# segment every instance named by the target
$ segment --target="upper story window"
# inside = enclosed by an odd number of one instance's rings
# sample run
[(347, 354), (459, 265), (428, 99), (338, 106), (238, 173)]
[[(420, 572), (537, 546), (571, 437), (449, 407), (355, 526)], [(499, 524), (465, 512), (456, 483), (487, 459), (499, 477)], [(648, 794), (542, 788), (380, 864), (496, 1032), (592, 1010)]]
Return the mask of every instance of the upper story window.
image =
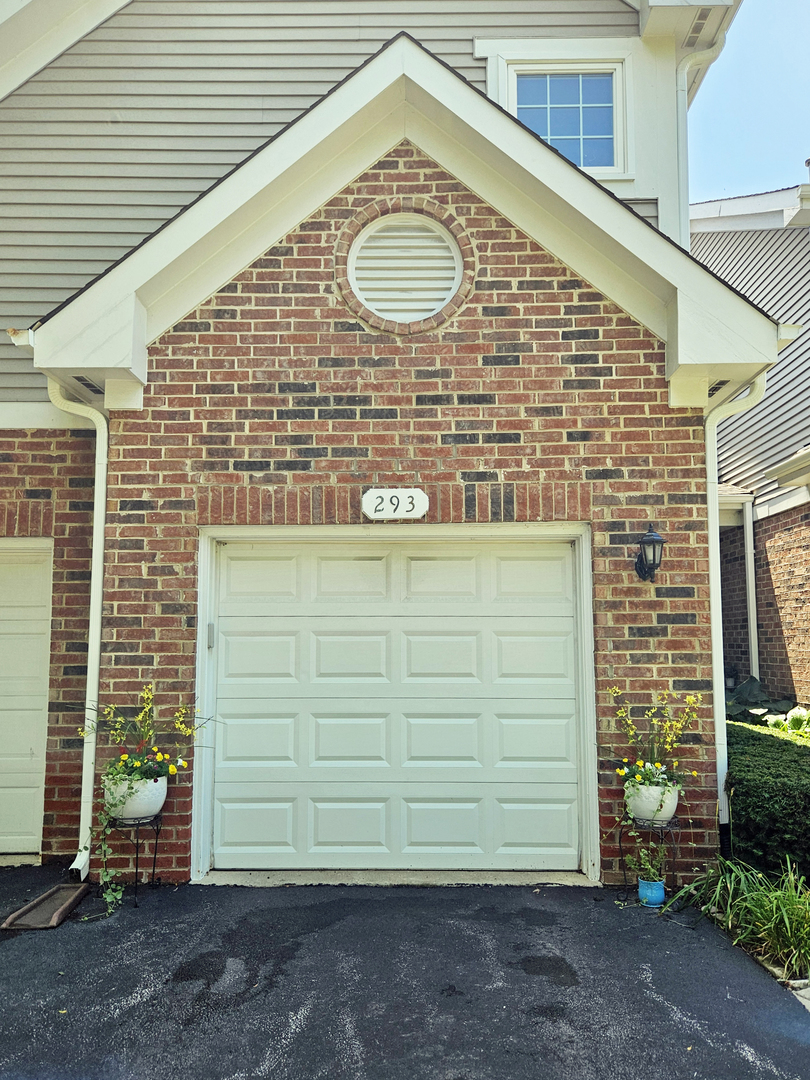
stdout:
[(487, 93), (541, 138), (571, 161), (597, 178), (607, 180), (631, 180), (635, 179), (632, 69), (640, 45), (636, 39), (532, 40), (500, 39), (476, 39), (475, 56), (487, 59)]
[(516, 71), (516, 112), (519, 120), (575, 164), (584, 168), (613, 167), (615, 163), (614, 94), (612, 72), (540, 74)]

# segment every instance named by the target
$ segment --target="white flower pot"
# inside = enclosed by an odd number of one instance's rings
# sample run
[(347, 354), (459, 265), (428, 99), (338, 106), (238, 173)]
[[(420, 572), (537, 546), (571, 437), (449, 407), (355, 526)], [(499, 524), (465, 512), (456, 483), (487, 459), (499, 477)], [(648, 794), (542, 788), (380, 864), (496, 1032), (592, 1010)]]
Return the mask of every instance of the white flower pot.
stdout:
[(663, 825), (668, 823), (675, 813), (679, 796), (677, 787), (665, 787), (648, 785), (625, 791), (625, 801), (628, 811), (633, 818), (649, 820), (656, 824)]
[(112, 811), (116, 819), (128, 821), (153, 817), (161, 810), (167, 796), (167, 777), (163, 776), (153, 780), (143, 780), (145, 779), (109, 781), (105, 783), (105, 802), (117, 802), (123, 794), (129, 791), (127, 798), (120, 806), (115, 806)]

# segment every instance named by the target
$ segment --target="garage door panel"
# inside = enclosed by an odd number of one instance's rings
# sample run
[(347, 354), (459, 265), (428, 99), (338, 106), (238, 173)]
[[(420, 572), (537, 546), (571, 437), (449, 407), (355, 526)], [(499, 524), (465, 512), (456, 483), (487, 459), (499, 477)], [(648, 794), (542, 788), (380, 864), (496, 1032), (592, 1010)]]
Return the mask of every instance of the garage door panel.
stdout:
[(298, 712), (293, 710), (279, 712), (269, 709), (251, 716), (219, 719), (216, 743), (216, 761), (218, 767), (231, 766), (238, 768), (247, 765), (281, 768), (297, 768), (301, 762), (297, 744), (300, 740), (301, 720)]
[(384, 601), (392, 598), (392, 559), (389, 553), (371, 554), (361, 554), (352, 548), (346, 555), (315, 555), (313, 560), (314, 600), (330, 602), (350, 600), (356, 602)]
[(366, 769), (377, 767), (390, 768), (391, 760), (392, 725), (390, 715), (382, 713), (362, 716), (351, 714), (312, 715), (312, 747), (310, 761), (314, 768), (327, 768), (342, 769), (353, 767)]
[(391, 634), (385, 631), (368, 631), (363, 633), (359, 627), (353, 630), (317, 630), (311, 633), (310, 644), (312, 663), (311, 682), (318, 682), (336, 680), (357, 682), (378, 681), (389, 684), (393, 681), (391, 647)]
[(459, 698), (425, 700), (421, 705), (410, 698), (385, 701), (385, 708), (366, 698), (334, 701), (304, 710), (296, 700), (268, 697), (247, 703), (248, 709), (237, 699), (222, 699), (217, 720), (216, 782), (273, 781), (322, 782), (329, 771), (338, 779), (362, 782), (373, 780), (375, 770), (391, 784), (421, 782), (451, 783), (459, 779), (458, 770), (474, 771), (482, 783), (515, 783), (529, 781), (571, 783), (577, 782), (575, 702), (571, 700), (516, 702), (513, 698), (475, 704)]
[(507, 546), (465, 541), (449, 554), (447, 543), (420, 543), (416, 552), (415, 545), (398, 543), (329, 543), (304, 541), (294, 544), (273, 544), (274, 554), (269, 558), (266, 544), (228, 543), (224, 553), (224, 570), (220, 578), (219, 614), (227, 618), (271, 610), (298, 615), (323, 615), (331, 609), (356, 609), (381, 615), (431, 615), (440, 610), (444, 616), (485, 615), (492, 606), (507, 613), (571, 616), (574, 610), (574, 584), (570, 545), (516, 541)]
[(403, 796), (380, 784), (367, 784), (361, 794), (353, 784), (310, 785), (230, 784), (218, 787), (216, 811), (216, 865), (223, 868), (358, 868), (577, 869), (579, 857), (577, 833), (577, 785), (515, 785), (508, 797), (485, 791), (473, 784), (449, 784), (440, 794), (434, 785), (413, 785)]
[(273, 630), (269, 627), (257, 627), (233, 634), (223, 633), (221, 640), (221, 677), (225, 680), (277, 681), (296, 682), (301, 680), (302, 656), (302, 633), (282, 630)]
[(444, 617), (422, 619), (358, 616), (349, 619), (288, 617), (220, 618), (220, 680), (246, 687), (269, 681), (299, 684), (301, 695), (344, 693), (340, 688), (363, 682), (365, 691), (373, 694), (375, 682), (387, 696), (407, 684), (429, 683), (436, 693), (448, 693), (441, 688), (455, 682), (474, 685), (477, 696), (505, 692), (488, 688), (510, 683), (509, 693), (520, 694), (521, 683), (530, 695), (544, 696), (550, 688), (555, 696), (573, 696), (575, 668), (574, 628), (573, 619), (534, 617), (460, 619)]

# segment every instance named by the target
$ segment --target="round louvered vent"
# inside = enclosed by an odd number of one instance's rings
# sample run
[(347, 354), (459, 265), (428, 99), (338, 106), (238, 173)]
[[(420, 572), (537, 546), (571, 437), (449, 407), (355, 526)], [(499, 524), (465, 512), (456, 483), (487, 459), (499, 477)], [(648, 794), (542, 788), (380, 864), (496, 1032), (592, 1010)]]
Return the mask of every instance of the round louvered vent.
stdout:
[(462, 258), (455, 240), (440, 224), (421, 214), (400, 213), (387, 215), (371, 223), (356, 238), (349, 253), (348, 277), (355, 294), (370, 311), (383, 318), (402, 323), (416, 322), (437, 313), (456, 293), (462, 280)]

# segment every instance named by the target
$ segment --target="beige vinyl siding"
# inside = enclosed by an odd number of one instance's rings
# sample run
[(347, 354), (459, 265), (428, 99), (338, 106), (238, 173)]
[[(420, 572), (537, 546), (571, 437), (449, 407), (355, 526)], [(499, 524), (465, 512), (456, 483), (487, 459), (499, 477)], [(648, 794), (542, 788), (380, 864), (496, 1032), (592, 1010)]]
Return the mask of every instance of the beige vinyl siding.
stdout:
[(810, 442), (810, 430), (807, 419), (810, 408), (810, 229), (787, 228), (770, 230), (719, 231), (693, 234), (691, 249), (693, 254), (779, 321), (809, 327), (780, 354), (778, 363), (768, 375), (767, 392), (762, 402), (749, 411), (724, 421), (719, 428), (719, 459), (721, 480), (755, 492), (758, 502), (765, 502), (777, 492), (777, 482), (764, 477), (765, 471), (783, 461)]
[[(333, 87), (399, 31), (404, 29), (480, 88), (484, 88), (485, 63), (472, 58), (475, 37), (565, 37), (636, 36), (639, 14), (621, 0), (389, 0), (384, 5), (376, 0), (135, 0), (0, 103), (0, 326), (28, 327), (143, 239)], [(14, 356), (14, 346), (0, 344), (0, 356)]]

